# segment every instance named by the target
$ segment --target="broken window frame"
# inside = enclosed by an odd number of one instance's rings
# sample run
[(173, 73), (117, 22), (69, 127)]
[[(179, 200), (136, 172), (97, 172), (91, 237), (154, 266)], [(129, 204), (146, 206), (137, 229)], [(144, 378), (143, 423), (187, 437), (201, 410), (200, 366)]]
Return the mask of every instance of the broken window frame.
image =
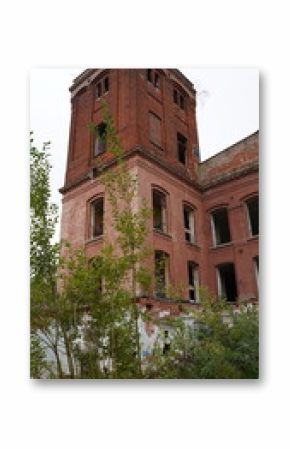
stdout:
[(155, 296), (161, 298), (166, 298), (169, 284), (169, 255), (165, 251), (159, 250), (155, 250), (154, 255), (154, 267), (155, 289), (154, 287), (155, 292)]
[[(167, 194), (161, 190), (155, 187), (152, 190), (152, 198), (153, 220), (153, 228), (154, 230), (159, 232), (168, 233), (168, 221), (167, 200)], [(154, 204), (155, 202), (155, 198), (156, 200), (159, 196), (160, 204), (160, 213), (156, 214), (156, 207), (158, 207), (158, 205)], [(159, 216), (159, 223), (156, 223), (156, 215), (160, 215)]]
[(179, 106), (180, 109), (184, 110), (185, 108), (185, 98), (183, 94), (175, 87), (173, 89), (173, 100), (176, 105)]
[(189, 302), (195, 303), (199, 303), (200, 302), (199, 291), (199, 269), (198, 264), (197, 264), (193, 261), (188, 261), (187, 264), (188, 286), (188, 298)]
[[(104, 196), (100, 196), (96, 198), (90, 203), (91, 226), (91, 231), (90, 233), (91, 239), (97, 239), (103, 236), (104, 232)], [(99, 208), (99, 212), (100, 218), (98, 224), (96, 219), (97, 218), (96, 209)]]
[[(232, 303), (237, 301), (238, 295), (237, 277), (236, 276), (235, 264), (232, 262), (227, 262), (217, 265), (216, 269), (217, 281), (218, 292), (218, 296), (222, 298), (225, 298), (227, 302)], [(232, 268), (233, 269), (233, 273), (234, 279), (230, 283), (234, 284), (234, 286), (235, 294), (231, 295), (228, 294), (229, 287), (226, 287), (225, 281), (226, 281), (222, 274), (221, 270), (226, 268), (227, 266)]]
[[(258, 195), (254, 195), (247, 199), (245, 202), (247, 212), (247, 216), (249, 233), (251, 237), (255, 237), (259, 236), (259, 197)], [(255, 201), (257, 201), (257, 216), (253, 217), (252, 213), (251, 215), (249, 204)], [(257, 233), (253, 232), (253, 231), (256, 226), (257, 228)]]
[(147, 69), (146, 72), (147, 81), (153, 85), (156, 89), (160, 89), (160, 76), (158, 72), (154, 69)]
[[(228, 208), (226, 206), (218, 208), (212, 211), (210, 215), (212, 232), (213, 244), (216, 247), (224, 245), (231, 243), (231, 234), (229, 216), (228, 212)], [(228, 239), (222, 239), (221, 236), (221, 232), (218, 232), (217, 224), (215, 218), (217, 214), (223, 212), (221, 211), (226, 211), (227, 223), (227, 229), (226, 233), (228, 233)]]
[(106, 135), (107, 125), (103, 122), (102, 122), (95, 126), (94, 152), (93, 153), (93, 157), (97, 157), (104, 153), (106, 150), (107, 143), (106, 142)]
[[(187, 164), (187, 140), (185, 136), (178, 132), (177, 135), (177, 158), (180, 163), (186, 166)], [(183, 156), (181, 157), (180, 158), (181, 154), (180, 151), (184, 152), (183, 153)]]
[[(183, 204), (183, 217), (184, 229), (185, 241), (188, 243), (196, 243), (195, 228), (195, 210), (193, 207), (186, 204)], [(185, 214), (188, 213), (188, 227), (186, 222), (186, 220), (187, 222)]]
[(106, 75), (97, 82), (95, 86), (95, 96), (96, 100), (99, 100), (101, 97), (109, 92), (110, 83), (109, 82), (109, 77), (110, 76)]

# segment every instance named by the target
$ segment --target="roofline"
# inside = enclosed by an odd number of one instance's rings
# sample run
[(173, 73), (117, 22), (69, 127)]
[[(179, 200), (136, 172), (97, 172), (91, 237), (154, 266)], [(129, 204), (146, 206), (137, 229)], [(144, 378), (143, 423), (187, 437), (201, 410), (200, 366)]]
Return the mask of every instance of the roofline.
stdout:
[(243, 138), (226, 148), (213, 155), (206, 159), (202, 161), (200, 161), (200, 164), (203, 164), (214, 158), (219, 156), (220, 154), (230, 150), (234, 147), (237, 146), (243, 142), (244, 142), (254, 136), (259, 134), (259, 130), (257, 130)]
[[(101, 69), (94, 68), (90, 68), (92, 69), (86, 69), (79, 74), (75, 79), (74, 77), (72, 84), (69, 89), (71, 92), (88, 77), (95, 71)], [(195, 92), (194, 84), (178, 69), (169, 68), (171, 69), (160, 68), (162, 69), (160, 70), (168, 70), (172, 72), (178, 79), (186, 85), (186, 87)], [(127, 68), (123, 68), (123, 70), (129, 69)], [(114, 70), (119, 70), (115, 68)], [(141, 68), (136, 68), (139, 69)]]

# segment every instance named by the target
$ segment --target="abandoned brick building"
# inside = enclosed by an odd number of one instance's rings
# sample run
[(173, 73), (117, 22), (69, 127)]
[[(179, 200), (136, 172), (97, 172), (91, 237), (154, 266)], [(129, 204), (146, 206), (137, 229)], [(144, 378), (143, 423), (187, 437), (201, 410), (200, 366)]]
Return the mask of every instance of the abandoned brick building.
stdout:
[(169, 283), (184, 285), (184, 300), (194, 304), (199, 302), (198, 286), (205, 286), (216, 295), (225, 297), (233, 303), (237, 300), (254, 301), (258, 300), (258, 268), (259, 264), (258, 247), (259, 228), (258, 197), (258, 131), (201, 163), (200, 159), (196, 115), (196, 92), (193, 85), (178, 69), (87, 69), (77, 77), (70, 88), (72, 109), (70, 134), (65, 183), (61, 191), (63, 195), (63, 204), (61, 236), (76, 246), (84, 246), (89, 258), (97, 255), (103, 243), (104, 230), (110, 218), (106, 209), (106, 195), (93, 169), (101, 159), (103, 167), (114, 167), (113, 155), (106, 151), (106, 141), (95, 136), (88, 129), (88, 123), (94, 123), (101, 135), (106, 132), (102, 116), (101, 103), (104, 99), (109, 105), (129, 166), (139, 179), (138, 195), (147, 199), (153, 210), (149, 237), (153, 248), (152, 269), (161, 259), (165, 261), (161, 275), (161, 286), (156, 286), (152, 301), (158, 307), (173, 307), (174, 301), (163, 293)]

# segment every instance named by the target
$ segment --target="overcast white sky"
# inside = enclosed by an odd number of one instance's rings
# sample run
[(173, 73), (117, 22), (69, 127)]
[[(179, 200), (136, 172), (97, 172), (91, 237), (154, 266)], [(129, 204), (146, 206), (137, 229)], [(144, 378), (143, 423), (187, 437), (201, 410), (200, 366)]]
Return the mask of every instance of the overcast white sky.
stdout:
[[(179, 69), (191, 80), (197, 91), (197, 116), (199, 135), (201, 159), (205, 159), (255, 131), (259, 128), (259, 75), (257, 69), (213, 68), (183, 69)], [(70, 111), (70, 97), (68, 89), (74, 79), (84, 68), (66, 68), (36, 69), (32, 70), (30, 78), (30, 129), (34, 131), (36, 145), (42, 145), (42, 142), (51, 141), (51, 161), (53, 166), (51, 177), (52, 198), (60, 207), (61, 197), (57, 190), (63, 185), (65, 170), (69, 133)]]

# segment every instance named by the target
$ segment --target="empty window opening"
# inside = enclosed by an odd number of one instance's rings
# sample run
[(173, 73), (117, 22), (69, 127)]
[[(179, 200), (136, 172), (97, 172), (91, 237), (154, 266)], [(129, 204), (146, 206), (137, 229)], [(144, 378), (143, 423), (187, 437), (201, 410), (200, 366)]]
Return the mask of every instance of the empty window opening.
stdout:
[(93, 202), (92, 205), (92, 218), (91, 216), (92, 222), (92, 237), (95, 238), (103, 235), (104, 215), (104, 200), (103, 198), (99, 198)]
[(169, 259), (168, 254), (162, 251), (155, 251), (155, 293), (157, 297), (165, 298), (166, 296), (168, 285), (168, 275)]
[(98, 99), (102, 97), (102, 95), (103, 95), (109, 91), (109, 78), (110, 77), (106, 76), (97, 83), (96, 88), (96, 99)]
[(151, 112), (149, 112), (149, 131), (150, 141), (154, 143), (160, 147), (162, 146), (161, 141), (161, 120), (158, 116)]
[(156, 70), (151, 69), (147, 69), (147, 80), (157, 88), (159, 89), (160, 87), (160, 77)]
[(97, 85), (96, 90), (96, 97), (97, 99), (101, 97), (102, 95), (102, 84), (100, 81)]
[(188, 270), (188, 287), (189, 301), (194, 302), (199, 302), (199, 292), (198, 290), (199, 286), (198, 265), (193, 262), (189, 261), (187, 266)]
[(218, 266), (218, 291), (220, 297), (226, 298), (228, 302), (236, 301), (237, 297), (237, 289), (235, 271), (235, 267), (233, 263), (228, 263)]
[(179, 162), (180, 162), (185, 165), (186, 163), (186, 148), (187, 140), (182, 134), (178, 133), (177, 134), (177, 148), (178, 158)]
[(180, 108), (183, 109), (184, 109), (184, 98), (181, 94), (180, 96)]
[(163, 193), (157, 190), (153, 190), (153, 225), (154, 229), (164, 232), (167, 232), (167, 220), (166, 199), (166, 195)]
[(105, 77), (104, 82), (104, 91), (105, 93), (109, 91), (109, 78), (107, 77)]
[(230, 231), (228, 217), (228, 212), (226, 208), (222, 208), (222, 209), (216, 211), (212, 213), (212, 217), (213, 237), (214, 243), (215, 245), (219, 245), (227, 243), (231, 241)]
[(95, 157), (103, 153), (106, 149), (106, 131), (107, 127), (105, 123), (100, 123), (100, 124), (96, 126), (95, 131), (96, 132), (94, 150), (94, 155)]
[(174, 89), (173, 94), (173, 98), (175, 103), (178, 104), (178, 93), (176, 89)]
[(252, 236), (260, 235), (259, 234), (259, 200), (258, 196), (251, 198), (246, 201), (248, 214), (250, 230)]
[(176, 89), (174, 89), (173, 92), (173, 97), (174, 103), (178, 105), (181, 109), (184, 109), (184, 96)]
[(195, 242), (195, 238), (194, 219), (194, 213), (193, 209), (187, 206), (184, 206), (183, 210), (184, 218), (184, 224), (185, 240), (190, 243), (194, 243)]

